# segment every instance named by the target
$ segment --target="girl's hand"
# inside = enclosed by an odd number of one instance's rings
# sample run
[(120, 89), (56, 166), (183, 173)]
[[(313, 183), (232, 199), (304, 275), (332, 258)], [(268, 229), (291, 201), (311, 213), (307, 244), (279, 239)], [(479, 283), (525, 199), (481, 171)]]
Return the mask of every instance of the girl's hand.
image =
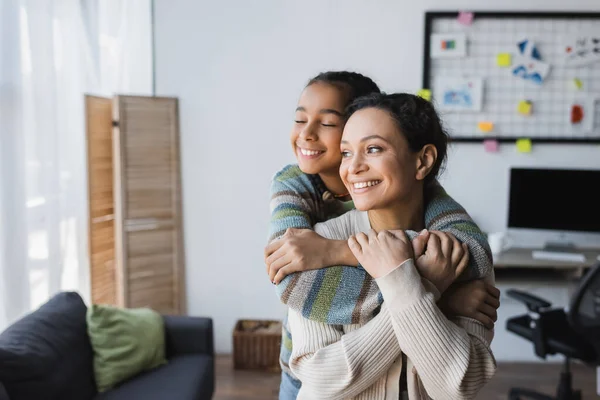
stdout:
[(376, 233), (372, 228), (367, 234), (362, 233), (352, 236), (348, 239), (348, 244), (352, 252), (359, 262), (370, 275), (375, 279), (385, 275), (393, 270), (408, 259), (413, 257), (413, 249), (412, 244), (406, 235), (404, 231), (395, 231), (391, 232), (386, 230)]
[(469, 254), (467, 246), (456, 239), (452, 234), (439, 231), (424, 231), (412, 241), (415, 249), (416, 266), (421, 276), (433, 283), (441, 295), (447, 289), (464, 270), (468, 266)]
[(296, 272), (318, 269), (328, 266), (327, 261), (327, 257), (329, 250), (328, 246), (331, 241), (308, 229), (299, 229), (289, 228), (283, 236), (267, 245), (264, 252), (266, 266), (270, 281), (275, 284), (280, 283), (283, 278), (291, 273)]
[(469, 317), (477, 320), (490, 330), (494, 328), (494, 324), (497, 319), (497, 310), (500, 305), (500, 291), (495, 287), (481, 280), (475, 280), (470, 282), (455, 284), (449, 287), (438, 303), (439, 307), (446, 316), (458, 316)]

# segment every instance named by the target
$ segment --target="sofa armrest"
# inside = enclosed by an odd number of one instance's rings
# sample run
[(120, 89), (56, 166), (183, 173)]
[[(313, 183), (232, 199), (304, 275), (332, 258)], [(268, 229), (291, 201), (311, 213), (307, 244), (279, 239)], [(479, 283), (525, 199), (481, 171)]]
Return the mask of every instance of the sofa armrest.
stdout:
[(213, 333), (213, 328), (212, 319), (207, 318), (184, 316), (163, 316), (165, 325), (166, 343), (166, 350), (167, 358), (177, 355), (190, 354), (202, 354), (214, 356)]

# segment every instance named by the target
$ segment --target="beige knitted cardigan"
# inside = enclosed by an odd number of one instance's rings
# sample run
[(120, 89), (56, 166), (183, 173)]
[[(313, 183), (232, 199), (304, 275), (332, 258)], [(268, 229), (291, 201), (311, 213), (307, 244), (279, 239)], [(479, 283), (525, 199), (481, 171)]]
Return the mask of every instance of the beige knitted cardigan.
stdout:
[[(358, 399), (363, 400), (400, 399), (399, 383), (402, 367), (402, 352), (406, 355), (408, 399), (434, 399), (445, 400), (474, 398), (480, 389), (495, 373), (496, 363), (490, 347), (493, 333), (476, 320), (460, 317), (450, 320), (439, 310), (436, 301), (439, 295), (431, 283), (421, 278), (411, 258), (385, 276), (376, 280), (384, 299), (380, 313), (366, 324), (330, 325), (305, 318), (293, 310), (289, 310), (288, 322), (294, 343), (290, 363), (291, 372), (303, 383), (297, 399)], [(353, 211), (315, 226), (315, 231), (325, 237), (333, 239), (346, 239), (351, 234), (368, 231), (370, 226), (366, 212)], [(493, 283), (493, 274), (486, 281)]]

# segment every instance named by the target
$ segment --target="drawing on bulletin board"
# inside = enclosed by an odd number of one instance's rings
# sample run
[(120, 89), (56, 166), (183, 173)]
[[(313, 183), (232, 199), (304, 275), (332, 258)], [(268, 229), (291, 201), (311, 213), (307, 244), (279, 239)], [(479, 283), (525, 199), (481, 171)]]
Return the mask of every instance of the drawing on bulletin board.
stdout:
[(437, 100), (438, 109), (444, 111), (481, 111), (483, 87), (483, 80), (479, 78), (474, 78), (436, 77), (436, 80), (434, 96)]
[(439, 111), (453, 141), (474, 142), (485, 142), (489, 151), (495, 151), (497, 143), (522, 141), (521, 151), (529, 149), (532, 142), (557, 143), (600, 143), (600, 13), (567, 13), (557, 12), (543, 13), (458, 11), (454, 12), (425, 12), (425, 25), (423, 83), (421, 92), (426, 93)]
[(595, 63), (600, 61), (600, 32), (593, 36), (571, 36), (562, 47), (565, 65), (570, 66), (583, 66)]

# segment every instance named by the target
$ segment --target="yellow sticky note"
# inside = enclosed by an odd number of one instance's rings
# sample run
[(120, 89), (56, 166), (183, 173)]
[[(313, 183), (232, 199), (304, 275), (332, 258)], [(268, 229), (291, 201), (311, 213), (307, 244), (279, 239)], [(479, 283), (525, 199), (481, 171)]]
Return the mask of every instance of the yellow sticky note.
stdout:
[(580, 90), (583, 88), (583, 83), (580, 79), (576, 78), (574, 79), (573, 80), (573, 84), (575, 88), (575, 89)]
[(417, 96), (421, 97), (426, 100), (429, 101), (431, 101), (431, 90), (427, 89), (421, 89), (417, 92)]
[(531, 153), (532, 149), (532, 143), (530, 139), (518, 139), (516, 142), (517, 151), (520, 153)]
[(518, 105), (518, 112), (523, 115), (531, 115), (532, 113), (532, 104), (530, 101), (522, 100), (524, 101), (520, 101)]
[(480, 131), (485, 133), (490, 132), (493, 130), (494, 126), (493, 122), (485, 121), (483, 121), (478, 123), (478, 127)]
[(497, 66), (502, 67), (506, 67), (511, 66), (512, 62), (512, 57), (510, 53), (501, 53), (497, 55), (496, 63), (497, 61)]

